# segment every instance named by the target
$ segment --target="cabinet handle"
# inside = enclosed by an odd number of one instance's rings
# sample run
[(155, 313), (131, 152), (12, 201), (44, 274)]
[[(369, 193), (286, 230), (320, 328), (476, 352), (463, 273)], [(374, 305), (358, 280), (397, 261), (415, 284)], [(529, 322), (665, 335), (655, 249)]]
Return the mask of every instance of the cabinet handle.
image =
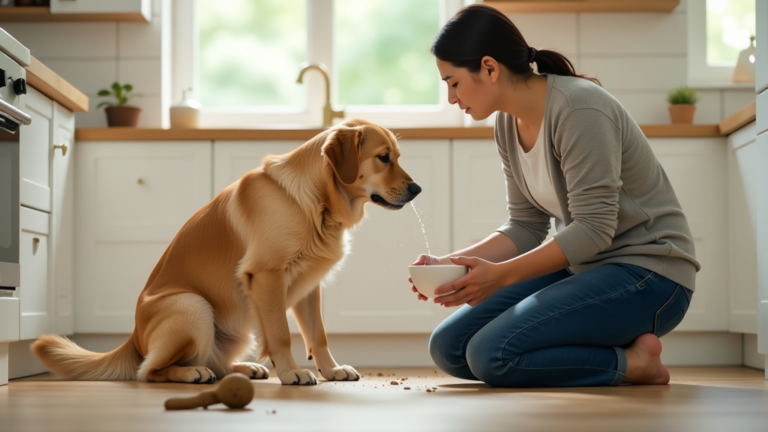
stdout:
[(54, 150), (57, 149), (61, 149), (62, 151), (62, 156), (66, 156), (67, 151), (68, 147), (66, 144), (63, 144), (59, 145), (55, 145), (53, 146)]
[(35, 254), (39, 248), (40, 240), (38, 237), (35, 237), (31, 240), (33, 240), (33, 254)]
[(137, 183), (137, 184), (142, 185), (144, 184), (144, 180), (142, 178), (138, 178)]

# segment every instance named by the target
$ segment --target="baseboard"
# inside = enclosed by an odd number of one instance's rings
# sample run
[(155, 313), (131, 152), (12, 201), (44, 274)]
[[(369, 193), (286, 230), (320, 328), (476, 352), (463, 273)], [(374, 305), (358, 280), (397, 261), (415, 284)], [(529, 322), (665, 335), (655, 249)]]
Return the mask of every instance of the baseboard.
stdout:
[[(346, 334), (329, 334), (329, 343), (334, 357), (339, 363), (363, 367), (435, 367), (427, 350), (429, 334), (374, 334), (368, 335)], [(667, 366), (730, 366), (743, 364), (742, 341), (742, 334), (719, 332), (674, 332), (662, 338), (663, 349), (662, 360)], [(99, 352), (107, 352), (121, 345), (130, 335), (107, 335), (79, 334), (70, 338), (85, 349)], [(300, 366), (305, 367), (312, 366), (312, 362), (306, 359), (304, 343), (300, 335), (294, 334), (292, 338), (292, 348), (294, 356)], [(756, 364), (750, 358), (750, 365)]]
[(765, 370), (766, 362), (766, 355), (758, 352), (758, 339), (756, 334), (743, 334), (743, 364), (748, 367), (761, 370)]
[(36, 340), (21, 340), (9, 344), (9, 379), (12, 379), (45, 373), (47, 370), (39, 361), (30, 348), (31, 344)]

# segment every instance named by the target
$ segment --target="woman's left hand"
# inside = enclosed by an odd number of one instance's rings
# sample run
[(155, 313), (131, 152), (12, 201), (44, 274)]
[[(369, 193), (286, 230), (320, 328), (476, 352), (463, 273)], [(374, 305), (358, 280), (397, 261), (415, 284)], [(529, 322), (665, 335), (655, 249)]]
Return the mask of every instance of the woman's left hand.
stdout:
[[(476, 257), (451, 257), (451, 261), (455, 264), (467, 266), (469, 270), (467, 274), (458, 280), (442, 286), (435, 291), (438, 297), (434, 299), (435, 303), (448, 307), (466, 304), (473, 306), (487, 299), (500, 289), (508, 284), (504, 282), (506, 269), (500, 264), (493, 263)], [(452, 293), (444, 296), (439, 296), (443, 293)]]

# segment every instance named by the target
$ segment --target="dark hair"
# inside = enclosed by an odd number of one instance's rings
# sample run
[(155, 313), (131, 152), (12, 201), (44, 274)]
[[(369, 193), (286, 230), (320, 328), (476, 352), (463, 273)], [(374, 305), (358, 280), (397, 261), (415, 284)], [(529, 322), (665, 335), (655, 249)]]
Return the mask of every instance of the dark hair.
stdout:
[(525, 77), (534, 74), (530, 63), (535, 60), (540, 74), (549, 73), (559, 75), (580, 77), (601, 84), (596, 78), (587, 77), (576, 73), (572, 63), (560, 53), (550, 50), (537, 50), (529, 46), (518, 29), (507, 16), (498, 10), (487, 5), (475, 4), (462, 9), (444, 25), (434, 40), (431, 51), (438, 59), (448, 62), (457, 67), (465, 68), (474, 73), (480, 70), (482, 57), (489, 56), (493, 58), (515, 75)]

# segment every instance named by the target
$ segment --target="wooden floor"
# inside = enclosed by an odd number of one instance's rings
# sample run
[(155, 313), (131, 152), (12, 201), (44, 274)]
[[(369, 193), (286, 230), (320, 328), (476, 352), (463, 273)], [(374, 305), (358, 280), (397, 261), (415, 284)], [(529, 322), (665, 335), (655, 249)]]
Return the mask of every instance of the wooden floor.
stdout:
[(745, 368), (690, 368), (670, 368), (672, 383), (667, 386), (628, 386), (593, 388), (543, 389), (493, 389), (479, 383), (447, 377), (431, 369), (359, 369), (365, 378), (358, 382), (336, 383), (324, 381), (313, 387), (281, 386), (276, 378), (254, 382), (255, 399), (244, 410), (228, 410), (222, 405), (215, 405), (206, 411), (165, 411), (163, 405), (166, 398), (191, 395), (212, 386), (179, 384), (152, 384), (132, 382), (76, 382), (56, 381), (46, 375), (11, 381), (8, 386), (0, 387), (0, 432), (47, 431), (99, 432), (176, 431), (192, 432), (245, 431), (382, 431), (393, 432), (416, 431), (639, 431), (647, 432), (680, 431), (707, 432), (768, 431), (768, 384), (762, 371)]

